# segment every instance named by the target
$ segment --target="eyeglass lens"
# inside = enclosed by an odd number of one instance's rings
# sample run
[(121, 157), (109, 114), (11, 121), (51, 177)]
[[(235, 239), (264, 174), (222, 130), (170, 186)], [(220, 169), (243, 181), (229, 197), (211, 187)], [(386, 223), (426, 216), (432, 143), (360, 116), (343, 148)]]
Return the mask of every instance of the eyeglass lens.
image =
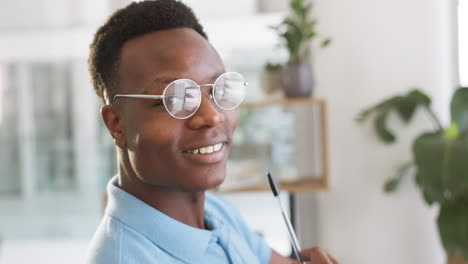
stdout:
[(244, 77), (238, 73), (233, 72), (229, 72), (222, 75), (216, 80), (213, 91), (214, 99), (219, 107), (225, 110), (231, 110), (239, 106), (244, 99), (246, 87), (246, 83)]
[(182, 80), (177, 80), (169, 84), (166, 88), (164, 92), (164, 104), (167, 110), (173, 117), (178, 118), (185, 118), (191, 116), (198, 108), (200, 104), (201, 100), (201, 92), (196, 83), (190, 80), (186, 79), (180, 79)]
[[(198, 109), (201, 102), (201, 92), (199, 87), (194, 81), (187, 79), (180, 79), (174, 81), (167, 86), (164, 91), (164, 104), (167, 110), (173, 117), (181, 119), (191, 117)], [(244, 98), (246, 90), (246, 82), (243, 76), (238, 73), (232, 72), (221, 74), (214, 84), (212, 93), (215, 103), (222, 109), (227, 110), (231, 110), (239, 106), (242, 102)]]

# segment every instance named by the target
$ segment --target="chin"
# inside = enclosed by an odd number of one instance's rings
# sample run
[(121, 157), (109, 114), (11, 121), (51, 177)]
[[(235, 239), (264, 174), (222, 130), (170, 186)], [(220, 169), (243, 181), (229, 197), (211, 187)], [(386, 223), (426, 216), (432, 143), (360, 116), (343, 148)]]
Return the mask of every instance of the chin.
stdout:
[(190, 184), (185, 184), (187, 185), (183, 188), (187, 191), (205, 191), (218, 187), (224, 181), (225, 177), (225, 173), (221, 173), (223, 174), (213, 174), (217, 176), (214, 176), (206, 179), (206, 175), (201, 175), (204, 177), (198, 178), (199, 177), (194, 177), (194, 181)]

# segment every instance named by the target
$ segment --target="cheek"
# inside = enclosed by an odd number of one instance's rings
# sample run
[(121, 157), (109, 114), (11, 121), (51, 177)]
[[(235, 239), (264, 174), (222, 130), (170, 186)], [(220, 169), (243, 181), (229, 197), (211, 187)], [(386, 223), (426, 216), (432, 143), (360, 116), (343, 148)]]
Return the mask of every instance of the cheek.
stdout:
[(148, 171), (154, 170), (151, 168), (159, 167), (163, 163), (168, 161), (167, 155), (161, 155), (161, 153), (174, 153), (178, 140), (174, 135), (177, 135), (177, 127), (171, 124), (171, 120), (167, 120), (164, 118), (157, 118), (148, 114), (144, 119), (140, 117), (135, 118), (126, 128), (126, 136), (128, 149), (130, 153), (132, 163), (134, 168), (140, 171)]
[(172, 153), (177, 142), (177, 138), (173, 136), (177, 134), (177, 133), (175, 128), (172, 128), (163, 124), (159, 122), (155, 122), (151, 123), (147, 123), (137, 127), (136, 132), (134, 138), (134, 145), (137, 151), (141, 152), (142, 158), (145, 158), (145, 155), (154, 155), (156, 154), (161, 155), (161, 153)]
[(156, 108), (151, 108), (142, 104), (140, 105), (135, 105), (126, 109), (125, 126), (125, 137), (127, 141), (129, 150), (133, 151), (149, 149), (162, 148), (171, 140), (171, 133), (169, 128), (171, 125), (170, 120), (166, 119), (165, 112), (161, 113), (161, 110)]
[(225, 114), (226, 119), (228, 127), (232, 136), (233, 133), (237, 127), (239, 121), (239, 117), (237, 112), (235, 109), (234, 111), (230, 111)]
[(136, 173), (137, 177), (141, 178), (145, 183), (160, 185), (170, 185), (170, 179), (165, 178), (164, 175), (171, 175), (177, 167), (177, 160), (179, 159), (177, 147), (178, 141), (174, 136), (178, 134), (174, 130), (160, 125), (152, 125), (154, 126), (145, 125), (138, 130), (134, 138), (134, 149), (130, 150), (129, 156), (133, 169)]
[[(136, 168), (141, 167), (148, 167), (146, 166), (152, 163), (147, 161), (152, 158), (155, 154), (163, 152), (168, 148), (169, 143), (166, 137), (166, 133), (155, 127), (147, 125), (142, 126), (138, 126), (129, 136), (129, 144), (128, 148), (131, 153), (132, 158), (132, 162)], [(159, 160), (155, 159), (157, 161)]]

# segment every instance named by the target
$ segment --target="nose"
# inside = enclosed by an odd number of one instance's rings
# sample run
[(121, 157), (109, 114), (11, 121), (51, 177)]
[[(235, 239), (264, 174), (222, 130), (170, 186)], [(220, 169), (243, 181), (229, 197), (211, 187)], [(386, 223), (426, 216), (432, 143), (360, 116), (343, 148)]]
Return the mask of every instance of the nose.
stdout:
[(188, 119), (187, 126), (192, 129), (206, 128), (218, 126), (220, 124), (224, 122), (225, 118), (224, 112), (216, 106), (215, 102), (208, 95), (204, 94), (201, 101), (200, 105), (198, 109), (193, 116)]

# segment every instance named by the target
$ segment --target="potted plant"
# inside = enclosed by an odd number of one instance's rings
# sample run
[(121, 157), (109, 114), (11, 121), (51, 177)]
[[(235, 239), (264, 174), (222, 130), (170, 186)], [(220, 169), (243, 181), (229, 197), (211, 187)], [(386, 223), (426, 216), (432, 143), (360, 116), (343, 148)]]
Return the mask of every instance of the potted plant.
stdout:
[[(270, 27), (278, 34), (282, 41), (280, 45), (284, 46), (288, 52), (288, 61), (282, 68), (281, 79), (281, 83), (287, 97), (305, 97), (311, 95), (314, 84), (313, 70), (310, 62), (311, 48), (311, 44), (313, 40), (319, 37), (316, 28), (318, 22), (317, 19), (311, 17), (310, 12), (313, 4), (304, 2), (307, 0), (291, 0), (290, 4), (291, 12), (279, 25)], [(330, 37), (322, 40), (321, 46), (325, 47), (329, 45), (331, 41)]]
[(431, 118), (434, 124), (434, 128), (416, 137), (412, 144), (412, 161), (406, 163), (396, 171), (396, 175), (388, 179), (383, 187), (386, 192), (394, 192), (403, 176), (414, 173), (415, 180), (427, 205), (439, 205), (439, 212), (437, 220), (438, 229), (441, 241), (447, 253), (449, 264), (468, 263), (468, 87), (460, 87), (453, 95), (450, 107), (451, 115), (451, 123), (445, 129), (431, 108), (431, 99), (424, 93), (416, 89), (405, 95), (400, 95), (386, 99), (379, 103), (361, 112), (356, 120), (363, 122), (372, 118), (376, 134), (380, 140), (386, 143), (394, 143), (397, 136), (388, 128), (387, 119), (389, 112), (395, 111), (404, 122), (410, 122), (417, 108), (422, 108)]
[(279, 98), (283, 98), (283, 91), (281, 87), (281, 79), (280, 77), (282, 68), (282, 64), (269, 62), (264, 66), (264, 70), (261, 74), (260, 79), (261, 86), (264, 94), (273, 99)]

